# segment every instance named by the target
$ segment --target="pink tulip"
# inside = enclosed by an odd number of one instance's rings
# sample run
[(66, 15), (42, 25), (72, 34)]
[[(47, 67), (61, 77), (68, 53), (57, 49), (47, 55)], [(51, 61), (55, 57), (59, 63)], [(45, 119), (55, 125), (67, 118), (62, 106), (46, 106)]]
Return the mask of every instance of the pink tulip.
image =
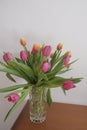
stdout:
[(64, 90), (68, 90), (76, 87), (73, 82), (74, 81), (68, 80), (64, 82), (63, 82), (62, 86)]
[(46, 72), (50, 70), (51, 66), (50, 62), (47, 62), (45, 60), (41, 66), (41, 71), (45, 73)]
[(63, 61), (65, 66), (66, 65), (68, 64), (70, 60), (70, 56), (67, 55), (64, 59)]
[(13, 57), (11, 53), (9, 52), (8, 52), (4, 54), (3, 57), (3, 58), (6, 63), (14, 59), (13, 58)]
[(51, 46), (45, 46), (42, 51), (44, 57), (45, 55), (46, 57), (50, 55), (51, 51)]
[(15, 103), (19, 101), (20, 97), (19, 95), (15, 93), (11, 93), (8, 97), (8, 101), (11, 102)]
[(28, 57), (28, 56), (27, 52), (23, 51), (20, 52), (20, 59), (21, 57), (22, 61), (26, 61)]

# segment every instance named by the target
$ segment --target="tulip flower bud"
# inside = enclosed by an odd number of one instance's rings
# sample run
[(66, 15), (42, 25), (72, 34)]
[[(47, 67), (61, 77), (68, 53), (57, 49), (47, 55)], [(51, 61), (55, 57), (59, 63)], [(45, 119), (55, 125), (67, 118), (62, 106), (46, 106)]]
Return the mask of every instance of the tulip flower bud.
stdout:
[(44, 61), (42, 65), (41, 66), (41, 71), (44, 72), (44, 73), (49, 71), (51, 67), (51, 63), (49, 62)]
[(62, 43), (58, 43), (57, 48), (57, 50), (61, 50), (63, 46), (63, 44)]
[(70, 68), (70, 64), (66, 64), (67, 69)]
[(62, 86), (64, 90), (68, 90), (76, 87), (73, 82), (74, 81), (68, 80), (64, 82), (63, 82)]
[(22, 46), (26, 46), (26, 42), (24, 38), (20, 38), (20, 42)]
[(50, 55), (51, 51), (51, 46), (45, 46), (42, 51), (43, 56), (47, 56), (46, 57)]
[(21, 61), (26, 61), (28, 57), (27, 51), (26, 53), (24, 50), (20, 52), (20, 58), (23, 60)]
[(14, 59), (13, 58), (13, 57), (11, 53), (9, 52), (8, 52), (4, 54), (3, 57), (3, 58), (6, 63)]
[(71, 57), (72, 55), (71, 51), (67, 51), (65, 54), (65, 56), (67, 56)]
[(64, 57), (63, 61), (65, 66), (66, 65), (68, 64), (70, 60), (70, 56), (66, 56), (67, 57)]
[(33, 55), (36, 51), (37, 52), (40, 50), (41, 46), (40, 44), (36, 43), (37, 44), (34, 44), (31, 52)]
[(55, 53), (51, 52), (50, 57), (51, 58), (53, 58), (54, 54)]
[(20, 97), (19, 95), (15, 93), (11, 93), (8, 97), (8, 101), (11, 102), (15, 103), (19, 101)]

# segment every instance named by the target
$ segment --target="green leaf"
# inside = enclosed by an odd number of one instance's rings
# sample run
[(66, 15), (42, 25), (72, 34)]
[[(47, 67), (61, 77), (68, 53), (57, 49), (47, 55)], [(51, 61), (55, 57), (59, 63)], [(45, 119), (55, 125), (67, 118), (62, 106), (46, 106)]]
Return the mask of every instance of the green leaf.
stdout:
[(22, 63), (14, 62), (14, 64), (20, 69), (18, 70), (22, 70), (20, 71), (25, 73), (24, 74), (28, 76), (30, 79), (31, 81), (33, 77), (34, 77), (32, 69), (27, 65)]
[(22, 93), (27, 90), (29, 91), (29, 87), (27, 88), (23, 88), (19, 90), (20, 89), (15, 90), (14, 93), (19, 93), (17, 94)]
[(51, 62), (51, 67), (53, 67), (54, 66), (56, 62), (57, 51), (57, 49), (54, 53), (53, 57), (50, 62)]
[(72, 69), (67, 69), (67, 68), (63, 70), (62, 69), (59, 73), (58, 71), (58, 74), (62, 74), (71, 70)]
[(22, 67), (20, 70), (19, 66), (14, 62), (12, 60), (9, 64), (10, 69), (17, 71), (17, 74), (18, 72), (20, 76), (18, 76), (24, 79), (29, 82), (29, 78), (24, 72)]
[(47, 102), (49, 106), (52, 104), (52, 101), (50, 89), (48, 87), (47, 96)]
[(65, 95), (66, 95), (66, 91), (61, 87), (62, 90)]
[(18, 58), (14, 58), (18, 61), (17, 62), (21, 63), (19, 62), (23, 63), (24, 62), (20, 59)]
[(62, 83), (68, 80), (70, 80), (74, 82), (75, 84), (81, 81), (82, 78), (67, 78), (57, 77), (53, 77), (55, 78), (51, 78), (51, 79), (47, 81), (43, 81), (40, 85), (44, 86), (42, 87), (47, 87), (48, 85), (48, 88), (52, 88), (61, 87)]
[(63, 62), (61, 61), (55, 65), (51, 71), (46, 74), (49, 79), (53, 77), (57, 74), (60, 73), (60, 72), (63, 68)]
[(52, 71), (56, 73), (58, 73), (63, 67), (63, 62), (61, 60), (60, 62), (56, 64)]
[(57, 64), (63, 59), (64, 55), (62, 56), (60, 56), (61, 52), (61, 50), (59, 51), (56, 50), (53, 57), (51, 61), (51, 66), (53, 69), (56, 64)]
[(40, 80), (44, 80), (48, 81), (48, 78), (46, 74), (41, 72), (38, 74), (38, 79)]
[(7, 64), (4, 63), (0, 61), (0, 64), (5, 67), (8, 67)]
[(70, 78), (70, 81), (71, 79), (74, 83), (78, 83), (84, 78)]
[(23, 71), (29, 75), (30, 77), (30, 75), (33, 76), (33, 72), (31, 68), (25, 64), (20, 63), (16, 63), (22, 70), (23, 68)]
[(21, 84), (19, 85), (11, 86), (6, 88), (2, 88), (0, 89), (0, 93), (12, 91), (17, 89), (22, 88), (29, 87), (29, 84)]
[(2, 68), (4, 69), (0, 69), (1, 72), (4, 72), (15, 75), (19, 77), (21, 77), (21, 76), (18, 71), (12, 69), (6, 68)]
[(6, 75), (8, 79), (9, 79), (14, 82), (16, 82), (14, 78), (8, 73)]
[(8, 112), (4, 120), (5, 122), (6, 120), (15, 109), (21, 104), (29, 93), (27, 90), (22, 96), (18, 102), (14, 104), (10, 110)]
[(28, 71), (25, 72), (24, 68), (23, 68), (19, 65), (23, 63), (19, 63), (16, 61), (17, 62), (11, 61), (9, 64), (9, 66), (11, 66), (13, 70), (17, 71), (20, 75), (21, 77), (22, 78), (29, 82), (30, 82), (30, 78), (29, 77), (26, 73)]
[(79, 60), (77, 59), (73, 61), (68, 64), (70, 65), (76, 62), (77, 61)]

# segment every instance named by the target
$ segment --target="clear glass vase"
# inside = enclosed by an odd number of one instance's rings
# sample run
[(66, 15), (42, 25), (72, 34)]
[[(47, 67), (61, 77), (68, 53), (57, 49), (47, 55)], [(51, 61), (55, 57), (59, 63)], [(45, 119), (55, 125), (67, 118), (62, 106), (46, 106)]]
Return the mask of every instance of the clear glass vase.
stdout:
[(31, 90), (30, 97), (30, 118), (31, 122), (36, 123), (41, 123), (45, 121), (46, 117), (46, 91), (47, 93), (46, 88), (40, 87), (35, 87)]

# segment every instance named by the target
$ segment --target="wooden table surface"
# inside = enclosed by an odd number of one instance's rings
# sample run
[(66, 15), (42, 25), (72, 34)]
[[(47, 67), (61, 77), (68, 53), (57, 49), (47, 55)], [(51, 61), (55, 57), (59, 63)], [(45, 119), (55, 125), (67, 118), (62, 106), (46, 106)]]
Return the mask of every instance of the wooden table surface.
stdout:
[(23, 110), (14, 124), (11, 130), (87, 130), (87, 106), (75, 105), (60, 103), (53, 103), (52, 106), (47, 109), (47, 118), (45, 122), (40, 124), (34, 124), (30, 122), (29, 117), (29, 104), (28, 101)]

